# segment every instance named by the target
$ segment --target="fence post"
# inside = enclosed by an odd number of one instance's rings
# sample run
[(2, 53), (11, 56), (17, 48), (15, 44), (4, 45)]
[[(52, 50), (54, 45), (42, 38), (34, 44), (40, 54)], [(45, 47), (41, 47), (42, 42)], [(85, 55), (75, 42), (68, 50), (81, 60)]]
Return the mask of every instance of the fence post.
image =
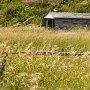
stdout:
[(8, 55), (8, 53), (6, 52), (4, 52), (2, 53), (3, 57), (0, 68), (0, 77), (2, 76), (4, 69), (5, 71), (6, 62), (7, 60), (6, 59)]

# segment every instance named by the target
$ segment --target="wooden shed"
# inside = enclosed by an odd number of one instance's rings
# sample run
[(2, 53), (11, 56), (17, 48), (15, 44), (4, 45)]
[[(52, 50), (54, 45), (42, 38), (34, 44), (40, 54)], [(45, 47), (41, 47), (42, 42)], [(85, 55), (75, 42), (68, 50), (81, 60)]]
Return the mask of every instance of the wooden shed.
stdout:
[(90, 26), (90, 13), (76, 13), (62, 12), (49, 12), (44, 18), (44, 23), (42, 24), (46, 27), (57, 28), (66, 28), (78, 26), (85, 26), (83, 27), (88, 26)]

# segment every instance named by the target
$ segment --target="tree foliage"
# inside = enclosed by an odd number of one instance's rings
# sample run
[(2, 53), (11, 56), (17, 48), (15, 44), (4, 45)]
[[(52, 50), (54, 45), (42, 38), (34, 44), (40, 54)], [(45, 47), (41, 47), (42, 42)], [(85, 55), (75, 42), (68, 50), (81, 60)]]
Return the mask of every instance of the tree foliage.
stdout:
[(48, 12), (53, 11), (53, 9), (57, 9), (59, 11), (64, 12), (62, 11), (67, 12), (71, 12), (90, 13), (90, 0), (1, 0), (0, 3), (0, 25), (5, 26), (12, 25), (16, 23), (25, 24), (23, 25), (34, 23), (32, 24), (37, 24), (39, 25), (43, 18)]

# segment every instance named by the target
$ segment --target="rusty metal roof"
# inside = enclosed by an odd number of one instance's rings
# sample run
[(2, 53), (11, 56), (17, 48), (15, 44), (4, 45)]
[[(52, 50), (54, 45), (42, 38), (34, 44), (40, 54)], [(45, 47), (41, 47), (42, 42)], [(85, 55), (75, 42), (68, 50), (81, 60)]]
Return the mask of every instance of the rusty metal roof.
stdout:
[(50, 12), (43, 18), (49, 19), (62, 18), (71, 18), (84, 19), (90, 19), (90, 13), (75, 13), (63, 12)]

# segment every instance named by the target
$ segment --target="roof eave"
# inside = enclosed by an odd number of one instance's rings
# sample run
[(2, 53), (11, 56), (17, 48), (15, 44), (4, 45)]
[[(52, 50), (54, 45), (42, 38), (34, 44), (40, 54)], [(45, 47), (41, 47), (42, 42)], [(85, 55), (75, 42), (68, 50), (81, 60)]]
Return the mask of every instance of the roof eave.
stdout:
[(50, 13), (43, 18), (47, 19), (54, 19), (54, 18)]

